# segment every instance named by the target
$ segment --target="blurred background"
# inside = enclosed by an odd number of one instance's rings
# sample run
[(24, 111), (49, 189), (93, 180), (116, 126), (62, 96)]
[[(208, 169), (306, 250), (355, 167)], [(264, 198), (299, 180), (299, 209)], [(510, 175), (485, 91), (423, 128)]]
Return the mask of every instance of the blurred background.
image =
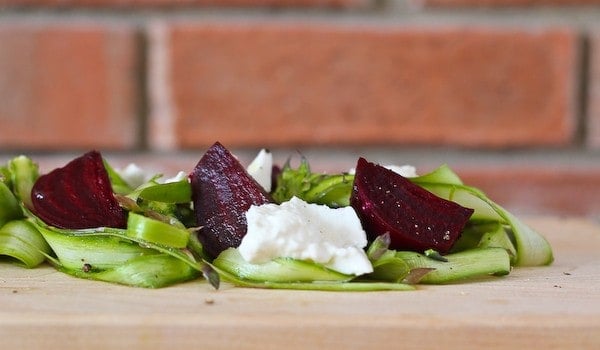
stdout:
[(354, 166), (358, 155), (382, 164), (413, 164), (421, 174), (447, 162), (467, 183), (479, 187), (493, 199), (519, 214), (600, 217), (600, 0), (0, 0), (0, 162), (18, 154), (27, 154), (39, 162), (43, 173), (92, 148), (119, 167), (133, 162), (154, 172), (190, 171), (207, 147), (219, 140), (247, 164), (261, 147), (272, 149), (278, 162), (303, 153), (316, 171), (344, 171)]

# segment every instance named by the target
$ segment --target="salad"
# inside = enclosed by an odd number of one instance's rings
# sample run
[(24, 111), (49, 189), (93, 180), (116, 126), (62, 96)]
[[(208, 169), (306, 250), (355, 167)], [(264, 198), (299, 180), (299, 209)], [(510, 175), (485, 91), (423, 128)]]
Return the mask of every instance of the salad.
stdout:
[(547, 265), (553, 261), (552, 248), (543, 237), (477, 189), (467, 185), (448, 166), (443, 165), (430, 173), (418, 176), (410, 167), (385, 167), (359, 157), (354, 171), (327, 174), (311, 172), (308, 160), (303, 158), (296, 168), (289, 163), (275, 166), (271, 153), (264, 149), (247, 168), (223, 145), (217, 142), (204, 153), (192, 171), (164, 181), (160, 174), (144, 180), (137, 172), (117, 171), (96, 151), (91, 151), (46, 174), (39, 174), (37, 163), (25, 156), (15, 157), (0, 168), (0, 255), (29, 269), (48, 262), (58, 270), (76, 277), (140, 287), (157, 288), (201, 278), (216, 288), (224, 281), (240, 287), (342, 291), (413, 290), (420, 284), (441, 284), (507, 275), (513, 267)]

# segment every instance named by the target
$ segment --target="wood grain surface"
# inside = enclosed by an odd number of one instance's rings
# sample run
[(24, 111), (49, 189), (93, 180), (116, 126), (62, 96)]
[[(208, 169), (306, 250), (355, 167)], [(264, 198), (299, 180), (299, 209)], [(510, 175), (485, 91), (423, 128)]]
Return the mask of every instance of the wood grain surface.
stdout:
[(216, 292), (202, 280), (157, 290), (134, 288), (78, 279), (62, 274), (47, 266), (29, 270), (0, 261), (0, 349), (220, 349), (326, 349), (410, 349), (414, 348), (459, 349), (495, 349), (521, 346), (542, 349), (599, 349), (600, 343), (600, 224), (587, 219), (536, 217), (525, 220), (550, 240), (555, 252), (555, 263), (548, 267), (514, 269), (510, 275), (452, 285), (423, 286), (412, 292), (347, 292), (283, 291), (238, 288), (226, 285)]

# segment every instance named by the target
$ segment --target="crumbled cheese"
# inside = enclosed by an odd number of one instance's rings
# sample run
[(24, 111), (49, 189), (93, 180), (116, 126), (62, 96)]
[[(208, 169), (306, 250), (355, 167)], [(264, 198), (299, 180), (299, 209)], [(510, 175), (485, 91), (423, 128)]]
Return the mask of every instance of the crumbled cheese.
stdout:
[[(396, 173), (404, 177), (410, 178), (413, 177), (417, 177), (418, 175), (414, 166), (410, 165), (400, 165), (402, 166), (394, 165), (385, 165), (384, 167), (395, 172)], [(349, 170), (349, 174), (355, 174), (355, 169), (353, 168)]]
[(266, 204), (258, 206), (251, 206), (246, 215), (248, 226), (248, 230), (238, 249), (243, 258), (248, 262), (258, 264), (267, 262), (278, 257), (286, 257), (317, 262), (333, 270), (346, 274), (359, 275), (372, 272), (373, 268), (363, 248), (367, 245), (366, 234), (361, 225), (360, 221), (353, 208), (348, 207), (333, 209), (324, 205), (310, 204), (294, 196), (290, 201), (280, 204)]
[(179, 171), (175, 176), (164, 180), (164, 183), (169, 183), (182, 181), (188, 179), (188, 173), (187, 173), (183, 171)]
[(418, 175), (414, 166), (410, 165), (404, 165), (400, 166), (394, 165), (386, 165), (385, 168), (386, 168), (393, 171), (398, 174), (399, 174), (404, 177), (410, 178), (411, 177), (417, 177)]
[(255, 158), (248, 166), (246, 170), (267, 192), (270, 192), (272, 186), (271, 182), (273, 162), (273, 157), (271, 152), (265, 149), (262, 149)]
[[(124, 169), (114, 169), (128, 185), (133, 188), (137, 188), (142, 185), (151, 180), (155, 176), (133, 163), (129, 163)], [(163, 180), (159, 178), (157, 181), (159, 183), (168, 183), (181, 181), (188, 178), (188, 173), (183, 171), (179, 171), (174, 177), (168, 178)]]
[(148, 181), (149, 177), (147, 173), (141, 168), (134, 163), (130, 163), (123, 169), (115, 169), (115, 170), (127, 184), (133, 188), (136, 188)]

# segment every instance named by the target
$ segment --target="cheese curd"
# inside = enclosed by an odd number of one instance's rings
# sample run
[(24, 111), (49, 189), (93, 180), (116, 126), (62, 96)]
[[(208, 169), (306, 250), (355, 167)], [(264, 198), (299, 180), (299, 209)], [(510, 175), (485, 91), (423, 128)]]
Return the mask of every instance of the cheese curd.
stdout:
[[(140, 167), (134, 163), (130, 163), (123, 169), (115, 169), (115, 170), (127, 184), (131, 187), (135, 189), (144, 184), (153, 178), (153, 175)], [(170, 178), (164, 179), (160, 178), (156, 180), (159, 183), (169, 183), (182, 181), (188, 179), (188, 173), (183, 171), (179, 171), (176, 175)]]
[(247, 232), (238, 249), (242, 257), (248, 262), (257, 264), (264, 263), (279, 257), (286, 257), (317, 262), (333, 270), (350, 275), (359, 275), (372, 272), (373, 268), (363, 248), (367, 245), (366, 233), (362, 228), (359, 218), (351, 207), (333, 209), (324, 205), (310, 204), (294, 196), (290, 201), (280, 204), (266, 204), (258, 206), (251, 206), (246, 215), (248, 226)]
[(143, 184), (149, 180), (149, 175), (141, 168), (134, 163), (130, 163), (123, 169), (115, 169), (115, 170), (127, 184), (133, 188), (136, 188)]
[(413, 177), (417, 177), (418, 175), (414, 166), (410, 165), (400, 165), (402, 166), (394, 165), (388, 165), (384, 167), (386, 168), (393, 171), (398, 174), (404, 177), (410, 178)]
[(267, 192), (270, 192), (272, 187), (271, 179), (272, 175), (273, 159), (272, 153), (265, 149), (262, 149), (257, 155), (253, 161), (249, 164), (246, 170)]

